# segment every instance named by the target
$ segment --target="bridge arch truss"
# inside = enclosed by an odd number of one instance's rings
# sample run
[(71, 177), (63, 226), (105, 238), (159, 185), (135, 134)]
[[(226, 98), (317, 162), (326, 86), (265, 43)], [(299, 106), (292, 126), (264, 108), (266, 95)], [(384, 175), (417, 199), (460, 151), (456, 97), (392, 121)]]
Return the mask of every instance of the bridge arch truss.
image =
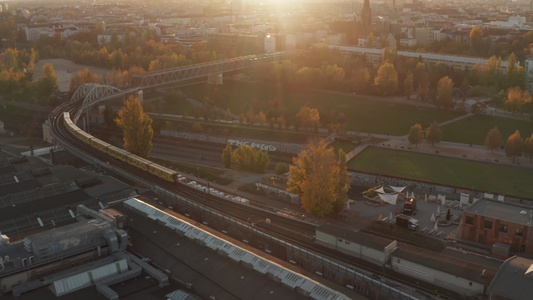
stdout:
[(72, 118), (73, 121), (76, 122), (81, 114), (91, 109), (95, 105), (100, 102), (126, 94), (131, 93), (137, 89), (131, 90), (121, 90), (118, 88), (111, 86), (92, 83), (88, 83), (86, 84), (82, 84), (75, 92), (71, 98), (70, 102), (82, 101), (82, 104), (76, 114)]
[(200, 78), (210, 75), (233, 71), (242, 70), (250, 67), (258, 61), (270, 61), (282, 59), (289, 56), (302, 53), (305, 51), (291, 51), (287, 52), (277, 52), (269, 54), (252, 55), (227, 59), (208, 62), (175, 68), (158, 71), (148, 72), (132, 76), (130, 82), (130, 86), (134, 86), (142, 88), (151, 87), (174, 83), (184, 80)]

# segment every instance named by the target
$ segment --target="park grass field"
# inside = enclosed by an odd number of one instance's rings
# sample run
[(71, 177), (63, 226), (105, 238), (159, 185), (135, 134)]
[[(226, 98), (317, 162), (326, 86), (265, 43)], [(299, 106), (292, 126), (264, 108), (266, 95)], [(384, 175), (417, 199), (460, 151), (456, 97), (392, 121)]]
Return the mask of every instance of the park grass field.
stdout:
[(465, 160), (434, 155), (372, 147), (368, 147), (348, 163), (348, 169), (353, 170), (423, 181), (458, 187), (467, 190), (471, 189), (525, 198), (533, 198), (533, 186), (530, 181), (533, 176), (533, 170), (524, 168)]
[(484, 141), (487, 134), (493, 127), (498, 127), (502, 135), (502, 140), (505, 144), (507, 138), (517, 130), (519, 130), (522, 138), (523, 139), (530, 137), (533, 132), (533, 126), (532, 122), (487, 115), (477, 115), (448, 124), (442, 127), (444, 141), (480, 145), (484, 145)]
[(331, 145), (335, 154), (339, 154), (338, 153), (341, 148), (346, 153), (344, 154), (348, 153), (354, 149), (357, 145), (352, 143), (338, 142), (336, 143), (332, 143)]
[[(410, 105), (389, 103), (370, 98), (331, 92), (325, 92), (305, 90), (292, 90), (243, 82), (229, 81), (224, 82), (222, 90), (228, 100), (227, 107), (234, 113), (243, 113), (253, 106), (258, 110), (269, 111), (268, 100), (278, 98), (289, 115), (295, 115), (302, 106), (307, 105), (314, 107), (326, 112), (334, 111), (338, 113), (344, 113), (346, 121), (346, 130), (350, 131), (380, 134), (401, 135), (407, 135), (411, 126), (417, 123), (421, 124), (425, 127), (434, 121), (441, 122), (460, 116), (459, 112), (441, 110), (429, 108), (419, 108)], [(204, 83), (181, 88), (182, 92), (189, 97), (201, 100), (204, 96)]]

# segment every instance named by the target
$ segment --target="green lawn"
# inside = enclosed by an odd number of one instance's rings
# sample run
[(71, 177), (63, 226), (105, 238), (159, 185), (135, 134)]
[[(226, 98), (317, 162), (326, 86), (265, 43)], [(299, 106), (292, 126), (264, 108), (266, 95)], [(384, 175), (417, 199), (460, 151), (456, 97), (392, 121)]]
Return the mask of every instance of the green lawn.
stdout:
[(330, 145), (333, 147), (335, 155), (336, 154), (338, 154), (339, 149), (344, 149), (342, 150), (346, 153), (348, 153), (351, 151), (357, 146), (356, 144), (348, 143), (341, 143), (343, 142), (337, 143), (335, 142)]
[(469, 144), (484, 145), (485, 137), (491, 128), (498, 127), (502, 135), (502, 141), (505, 142), (509, 136), (519, 129), (522, 139), (530, 137), (533, 132), (533, 124), (529, 121), (523, 121), (487, 115), (477, 115), (457, 121), (442, 127), (443, 135), (443, 140), (453, 142)]
[[(295, 115), (302, 106), (307, 105), (329, 113), (344, 113), (346, 121), (346, 129), (350, 131), (375, 133), (376, 134), (406, 135), (413, 124), (420, 123), (427, 127), (432, 121), (441, 122), (459, 116), (457, 112), (426, 108), (417, 108), (411, 105), (393, 104), (362, 97), (349, 95), (313, 91), (291, 90), (283, 90), (277, 87), (263, 86), (252, 83), (246, 83), (230, 81), (226, 81), (222, 87), (228, 101), (227, 105), (233, 113), (242, 113), (252, 106), (258, 110), (269, 111), (268, 100), (278, 98), (289, 115)], [(204, 95), (204, 84), (199, 84), (180, 88), (190, 98), (202, 99)]]
[(367, 172), (437, 183), (469, 189), (473, 188), (478, 190), (527, 198), (533, 198), (533, 185), (530, 184), (533, 177), (533, 170), (529, 169), (487, 163), (470, 161), (427, 154), (420, 154), (412, 152), (369, 147), (348, 163), (348, 168), (352, 170)]

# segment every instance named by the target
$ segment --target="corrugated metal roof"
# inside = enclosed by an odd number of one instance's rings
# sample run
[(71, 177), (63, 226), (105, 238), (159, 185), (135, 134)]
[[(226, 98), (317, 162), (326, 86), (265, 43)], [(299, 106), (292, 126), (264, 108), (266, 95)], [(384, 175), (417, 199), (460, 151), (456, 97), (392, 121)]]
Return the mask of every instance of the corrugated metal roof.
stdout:
[(180, 290), (177, 290), (165, 295), (166, 298), (172, 300), (195, 300), (198, 299), (194, 297), (184, 291)]
[(124, 201), (124, 204), (139, 211), (146, 213), (148, 218), (161, 221), (168, 227), (181, 231), (186, 236), (192, 239), (201, 241), (209, 247), (215, 249), (219, 249), (228, 254), (228, 257), (237, 262), (243, 261), (252, 264), (253, 269), (263, 274), (270, 274), (273, 278), (277, 278), (282, 281), (285, 285), (292, 287), (298, 287), (302, 290), (310, 294), (312, 299), (349, 299), (345, 295), (308, 278), (283, 267), (273, 262), (262, 258), (257, 255), (229, 242), (225, 241), (222, 246), (221, 242), (207, 232), (173, 216), (164, 213), (152, 206), (134, 198)]
[(49, 287), (54, 294), (58, 297), (69, 293), (89, 286), (100, 280), (107, 278), (114, 275), (122, 273), (128, 270), (128, 267), (126, 259), (102, 266), (86, 272), (81, 273), (58, 280), (53, 282)]

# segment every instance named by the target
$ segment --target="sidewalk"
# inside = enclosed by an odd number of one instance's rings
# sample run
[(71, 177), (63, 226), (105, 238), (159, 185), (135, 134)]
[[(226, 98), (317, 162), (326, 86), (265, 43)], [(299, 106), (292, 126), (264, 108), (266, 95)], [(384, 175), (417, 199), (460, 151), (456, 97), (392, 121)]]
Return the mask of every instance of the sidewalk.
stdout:
[(514, 163), (512, 157), (507, 157), (504, 150), (494, 150), (493, 152), (480, 145), (474, 145), (470, 146), (466, 144), (462, 144), (447, 142), (443, 142), (433, 145), (425, 141), (417, 145), (410, 144), (405, 137), (405, 140), (390, 140), (377, 145), (381, 147), (412, 151), (427, 154), (433, 154), (455, 158), (465, 159), (501, 165), (507, 165), (515, 167), (528, 168), (533, 169), (533, 160), (523, 156), (514, 158)]

